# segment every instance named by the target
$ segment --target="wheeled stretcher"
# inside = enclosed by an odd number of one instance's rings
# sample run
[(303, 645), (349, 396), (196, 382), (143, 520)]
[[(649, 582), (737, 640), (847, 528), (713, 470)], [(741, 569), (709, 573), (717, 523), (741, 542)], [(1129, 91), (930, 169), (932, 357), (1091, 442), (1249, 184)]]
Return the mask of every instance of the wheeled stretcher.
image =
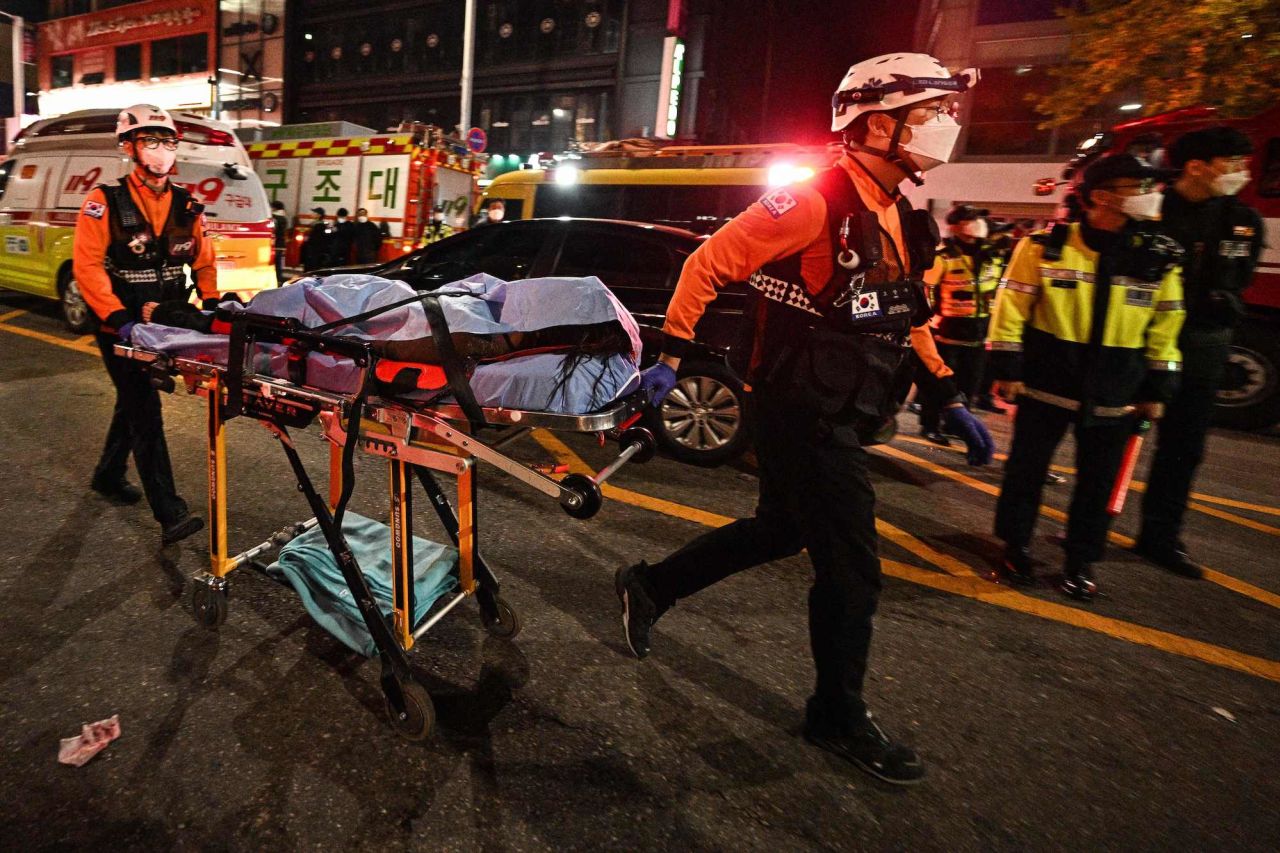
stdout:
[[(322, 535), (381, 660), (381, 681), (390, 722), (399, 735), (415, 741), (429, 735), (435, 718), (430, 696), (413, 678), (407, 655), (416, 641), (466, 598), (475, 596), (483, 626), (494, 636), (510, 639), (521, 629), (516, 611), (501, 597), (499, 581), (480, 553), (477, 502), (477, 468), (482, 461), (557, 501), (566, 513), (579, 520), (593, 517), (603, 504), (600, 485), (629, 461), (646, 462), (656, 450), (652, 433), (637, 424), (646, 401), (637, 393), (613, 402), (605, 410), (577, 415), (478, 406), (455, 364), (446, 363), (447, 395), (424, 402), (387, 396), (377, 377), (378, 358), (369, 341), (308, 330), (296, 320), (243, 311), (233, 317), (226, 364), (205, 358), (180, 356), (128, 344), (116, 345), (115, 354), (136, 361), (157, 388), (173, 391), (178, 378), (207, 404), (210, 568), (194, 577), (193, 608), (197, 621), (214, 628), (226, 620), (229, 574), (244, 566), (265, 569), (260, 557), (298, 537)], [(278, 439), (313, 517), (280, 529), (267, 540), (235, 555), (228, 552), (226, 422), (242, 415), (258, 421)], [(391, 550), (390, 619), (382, 609), (344, 533), (344, 514), (354, 486), (353, 456), (356, 449), (387, 459), (390, 500), (388, 538)], [(554, 480), (555, 466), (519, 462), (503, 450), (513, 441), (534, 428), (601, 434), (619, 442), (618, 457), (592, 477), (576, 473)], [(455, 584), (423, 614), (415, 599), (411, 486), (415, 479), (421, 484), (456, 550)], [(255, 371), (253, 353), (263, 346), (286, 347), (291, 354), (321, 354), (350, 359), (362, 374), (359, 391), (338, 394)], [(305, 467), (289, 432), (318, 422), (329, 445), (328, 492), (322, 496)], [(435, 475), (450, 474), (457, 482), (456, 509)]]

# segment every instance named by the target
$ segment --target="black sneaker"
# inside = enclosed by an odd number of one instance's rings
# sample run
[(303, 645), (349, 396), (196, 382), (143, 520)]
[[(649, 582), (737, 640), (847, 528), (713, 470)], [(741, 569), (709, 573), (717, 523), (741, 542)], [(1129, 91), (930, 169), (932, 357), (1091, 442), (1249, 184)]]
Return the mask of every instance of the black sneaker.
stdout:
[(91, 482), (91, 487), (93, 491), (114, 502), (127, 505), (137, 504), (143, 497), (143, 493), (140, 488), (123, 479), (116, 481), (106, 481), (95, 477)]
[(1007, 545), (1002, 556), (1001, 567), (1001, 576), (1014, 583), (1022, 585), (1031, 585), (1037, 583), (1033, 568), (1034, 562), (1027, 546), (1021, 546)]
[(930, 442), (943, 447), (951, 447), (951, 440), (945, 435), (936, 429), (934, 430), (921, 430), (921, 436)]
[(916, 784), (922, 780), (925, 774), (924, 766), (914, 751), (905, 745), (893, 742), (868, 712), (863, 721), (844, 730), (839, 727), (830, 727), (817, 723), (811, 714), (806, 715), (804, 736), (807, 741), (850, 762), (867, 773), (887, 783), (904, 786)]
[(196, 533), (204, 527), (204, 521), (198, 516), (188, 514), (168, 525), (163, 525), (161, 540), (163, 545), (171, 545)]
[(622, 606), (622, 621), (626, 640), (630, 649), (637, 658), (642, 659), (648, 655), (650, 650), (650, 630), (660, 614), (653, 600), (651, 591), (643, 573), (648, 567), (643, 561), (632, 566), (620, 568), (615, 575), (615, 589)]
[(1150, 562), (1175, 574), (1192, 579), (1199, 579), (1203, 577), (1203, 567), (1192, 560), (1181, 543), (1160, 546), (1140, 538), (1134, 547), (1133, 551)]
[(1092, 571), (1091, 565), (1087, 563), (1079, 563), (1069, 560), (1064, 567), (1061, 588), (1062, 592), (1070, 597), (1087, 602), (1092, 600), (1097, 593), (1097, 586)]

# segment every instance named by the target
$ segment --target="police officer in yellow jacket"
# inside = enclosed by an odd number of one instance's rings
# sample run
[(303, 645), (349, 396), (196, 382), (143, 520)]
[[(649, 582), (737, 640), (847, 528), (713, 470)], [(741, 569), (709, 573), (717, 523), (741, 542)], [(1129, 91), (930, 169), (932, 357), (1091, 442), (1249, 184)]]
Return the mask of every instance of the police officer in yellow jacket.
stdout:
[(1181, 246), (1142, 220), (1158, 217), (1162, 195), (1154, 188), (1157, 172), (1129, 154), (1104, 157), (1088, 167), (1079, 189), (1084, 208), (1084, 221), (1055, 227), (1051, 233), (1023, 239), (1015, 251), (997, 297), (988, 343), (1000, 395), (1018, 404), (1013, 441), (996, 510), (995, 533), (1005, 542), (1004, 571), (1016, 583), (1033, 580), (1030, 545), (1046, 474), (1054, 452), (1069, 425), (1074, 425), (1078, 479), (1069, 510), (1062, 591), (1073, 597), (1089, 601), (1097, 590), (1090, 565), (1102, 557), (1110, 520), (1105, 506), (1135, 419), (1158, 420), (1175, 390), (1182, 359), (1176, 343), (1185, 315), (1179, 266)]
[[(932, 321), (939, 354), (954, 373), (953, 383), (971, 406), (987, 389), (980, 387), (986, 365), (985, 344), (991, 309), (1005, 261), (987, 241), (988, 235), (987, 211), (967, 205), (958, 205), (947, 213), (946, 221), (949, 231), (931, 268), (924, 276), (936, 314)], [(942, 402), (925, 394), (921, 411), (922, 435), (940, 444), (949, 444), (939, 429)]]

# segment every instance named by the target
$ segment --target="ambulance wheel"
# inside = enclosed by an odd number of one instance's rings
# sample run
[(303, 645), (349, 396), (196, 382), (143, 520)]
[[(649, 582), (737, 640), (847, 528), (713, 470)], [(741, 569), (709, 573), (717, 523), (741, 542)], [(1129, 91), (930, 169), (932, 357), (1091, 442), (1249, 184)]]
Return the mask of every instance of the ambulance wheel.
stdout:
[(85, 334), (93, 331), (96, 324), (94, 316), (71, 273), (68, 267), (60, 277), (58, 293), (64, 323), (71, 332), (78, 334)]
[(599, 485), (587, 476), (577, 473), (566, 476), (560, 483), (561, 487), (569, 492), (568, 496), (562, 493), (560, 500), (562, 508), (570, 516), (579, 519), (588, 519), (594, 516), (601, 508), (603, 500)]
[(484, 608), (480, 608), (482, 625), (491, 636), (506, 640), (513, 639), (520, 631), (522, 626), (517, 614), (511, 606), (501, 597), (497, 597), (494, 601), (494, 606), (496, 610), (496, 618), (487, 615)]
[(435, 710), (431, 698), (425, 689), (415, 682), (408, 681), (400, 683), (400, 689), (404, 702), (404, 711), (397, 711), (390, 697), (385, 698), (386, 712), (392, 727), (400, 737), (410, 741), (420, 741), (430, 736), (435, 724)]
[(228, 598), (225, 590), (217, 590), (206, 584), (197, 582), (194, 586), (192, 596), (193, 615), (197, 622), (207, 628), (216, 628), (224, 623), (227, 615), (228, 605)]

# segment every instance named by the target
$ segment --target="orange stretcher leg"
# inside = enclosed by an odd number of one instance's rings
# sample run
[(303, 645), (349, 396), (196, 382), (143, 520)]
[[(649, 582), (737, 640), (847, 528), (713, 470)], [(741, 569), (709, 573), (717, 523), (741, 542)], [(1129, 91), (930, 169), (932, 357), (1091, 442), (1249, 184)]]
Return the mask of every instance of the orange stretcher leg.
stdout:
[(228, 574), (232, 568), (227, 558), (227, 487), (225, 425), (222, 418), (223, 387), (216, 373), (209, 382), (207, 399), (208, 403), (207, 423), (208, 443), (208, 499), (210, 524), (209, 537), (211, 575), (221, 578)]
[(394, 632), (403, 649), (408, 650), (413, 646), (413, 564), (411, 483), (408, 478), (409, 466), (399, 460), (389, 460), (390, 508), (390, 524), (393, 567), (392, 572), (394, 619)]

